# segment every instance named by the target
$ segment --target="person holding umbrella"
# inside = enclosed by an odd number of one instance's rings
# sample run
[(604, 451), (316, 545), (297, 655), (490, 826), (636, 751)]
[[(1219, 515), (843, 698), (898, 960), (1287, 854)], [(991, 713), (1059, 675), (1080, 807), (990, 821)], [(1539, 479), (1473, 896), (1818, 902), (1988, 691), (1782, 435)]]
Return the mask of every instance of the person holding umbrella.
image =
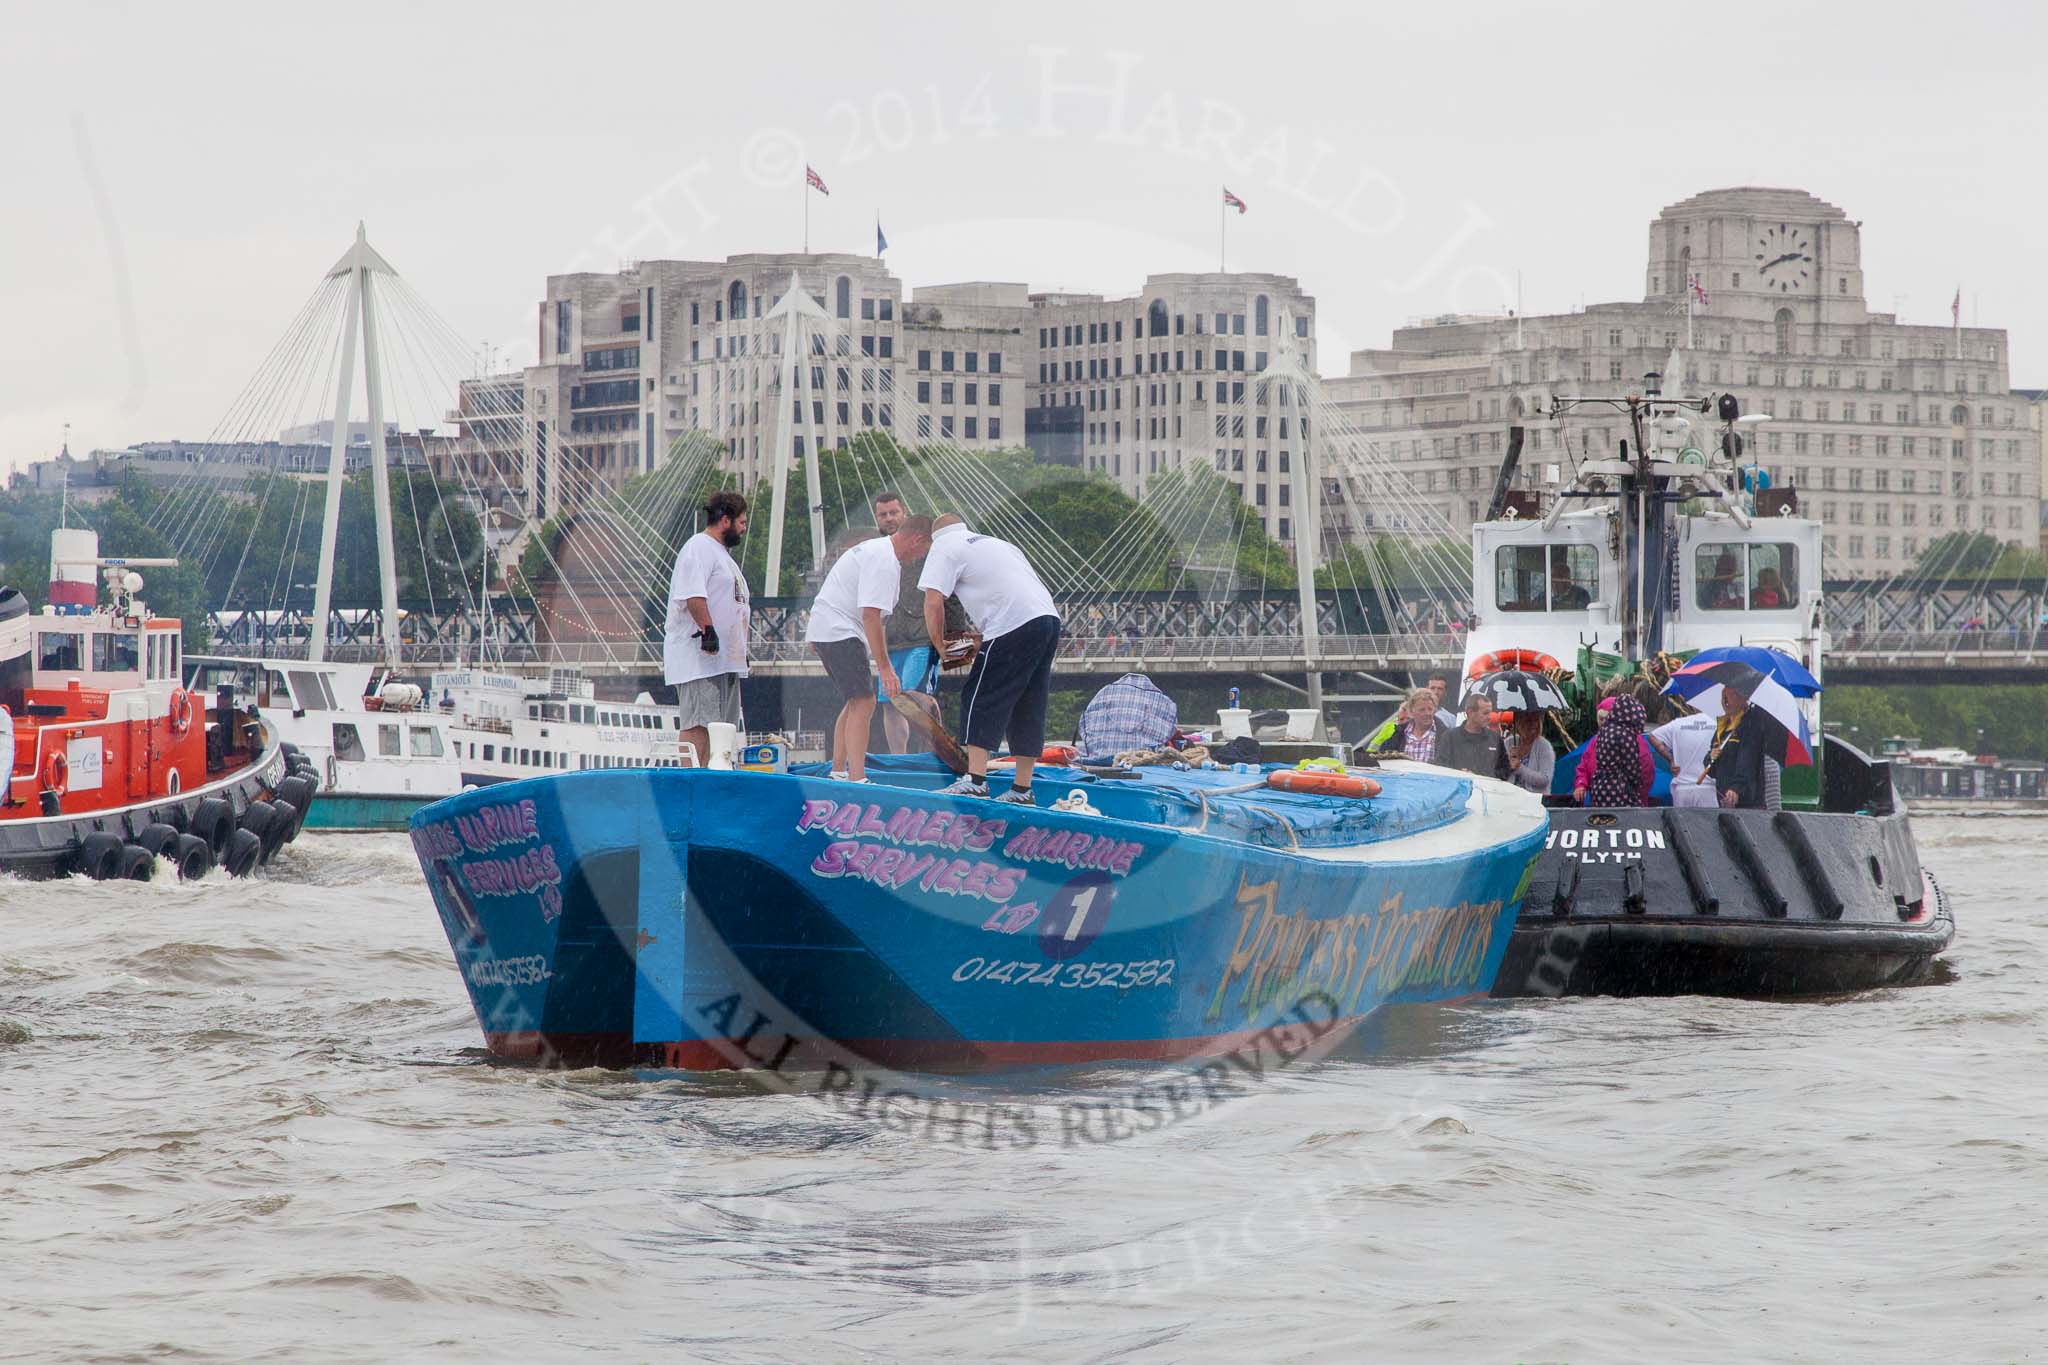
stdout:
[(1793, 661), (1772, 651), (1759, 652), (1773, 656), (1762, 660), (1769, 673), (1737, 658), (1704, 660), (1698, 656), (1673, 676), (1665, 691), (1684, 698), (1701, 713), (1719, 717), (1706, 766), (1721, 808), (1768, 809), (1770, 778), (1767, 763), (1791, 765), (1812, 763), (1805, 719), (1798, 708), (1794, 693), (1813, 695), (1820, 685)]
[(1508, 779), (1525, 789), (1541, 794), (1549, 792), (1555, 772), (1556, 756), (1554, 747), (1542, 732), (1543, 712), (1534, 710), (1515, 711), (1507, 739)]

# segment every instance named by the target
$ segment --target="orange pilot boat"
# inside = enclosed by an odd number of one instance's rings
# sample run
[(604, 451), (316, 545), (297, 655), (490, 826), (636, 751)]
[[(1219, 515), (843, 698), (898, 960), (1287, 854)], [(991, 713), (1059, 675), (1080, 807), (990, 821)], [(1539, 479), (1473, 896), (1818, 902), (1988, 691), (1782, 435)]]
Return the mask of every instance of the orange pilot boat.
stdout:
[[(53, 532), (49, 603), (37, 614), (17, 589), (0, 586), (0, 756), (12, 761), (0, 802), (0, 872), (30, 879), (68, 875), (149, 880), (166, 860), (182, 878), (201, 877), (219, 867), (234, 876), (249, 875), (297, 835), (319, 785), (314, 770), (252, 707), (242, 711), (228, 692), (213, 700), (182, 687), (182, 622), (151, 615), (139, 597), (144, 581), (136, 569), (175, 561), (102, 558), (92, 530), (60, 529)], [(95, 583), (103, 572), (108, 600), (102, 604)]]

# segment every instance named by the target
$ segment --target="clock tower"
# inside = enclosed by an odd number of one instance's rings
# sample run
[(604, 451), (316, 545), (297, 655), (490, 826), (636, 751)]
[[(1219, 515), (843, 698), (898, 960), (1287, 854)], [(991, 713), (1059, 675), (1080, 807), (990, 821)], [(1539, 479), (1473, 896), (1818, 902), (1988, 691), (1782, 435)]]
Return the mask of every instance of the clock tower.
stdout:
[(1788, 312), (1793, 326), (1854, 325), (1868, 321), (1860, 259), (1860, 224), (1847, 219), (1842, 210), (1801, 190), (1746, 187), (1708, 191), (1665, 208), (1650, 226), (1645, 300), (1682, 307), (1689, 280), (1695, 279), (1710, 299), (1709, 315), (1771, 321)]

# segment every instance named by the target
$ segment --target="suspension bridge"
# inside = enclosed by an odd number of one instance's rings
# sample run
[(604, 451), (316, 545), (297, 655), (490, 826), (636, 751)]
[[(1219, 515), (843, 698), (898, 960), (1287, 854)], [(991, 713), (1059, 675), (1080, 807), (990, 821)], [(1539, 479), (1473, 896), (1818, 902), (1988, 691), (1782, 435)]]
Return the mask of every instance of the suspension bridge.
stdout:
[[(1268, 543), (1219, 447), (1212, 468), (1203, 440), (1177, 443), (1113, 526), (1057, 529), (1040, 512), (1070, 483), (1096, 478), (1068, 467), (1002, 463), (960, 445), (878, 358), (856, 353), (817, 298), (824, 285), (793, 271), (770, 311), (724, 322), (727, 391), (759, 394), (776, 418), (772, 490), (741, 553), (754, 586), (751, 671), (766, 678), (822, 675), (803, 638), (809, 599), (785, 594), (784, 574), (814, 581), (834, 549), (872, 532), (872, 496), (886, 487), (1020, 545), (1063, 605), (1066, 633), (1057, 671), (1078, 678), (1113, 672), (1290, 677), (1319, 699), (1322, 675), (1357, 675), (1378, 693), (1461, 661), (1474, 572), (1468, 545), (1398, 463), (1320, 396), (1283, 312), (1269, 363), (1228, 392), (1217, 382), (1214, 430), (1233, 454), (1288, 473), (1297, 533), (1289, 546)], [(332, 456), (325, 479), (271, 478), (239, 506), (198, 469), (161, 497), (149, 521), (204, 577), (216, 652), (381, 663), (409, 671), (473, 664), (527, 670), (569, 664), (624, 686), (658, 680), (669, 570), (707, 492), (735, 481), (725, 431), (690, 429), (638, 475), (606, 466), (523, 403), (473, 404), (479, 384), (518, 386), (519, 375), (477, 377), (471, 347), (357, 232), (355, 244), (321, 281), (211, 436), (221, 447), (261, 440), (309, 419), (331, 422)], [(1938, 572), (1828, 585), (1826, 676), (1831, 683), (2048, 679), (2048, 584)], [(507, 576), (457, 508), (496, 508), (508, 488), (532, 488), (543, 470), (564, 512), (558, 534), (531, 533), (544, 565)], [(372, 457), (375, 544), (336, 545), (359, 349)], [(427, 439), (423, 420), (457, 424), (442, 478), (386, 466), (386, 422)], [(851, 432), (832, 426), (833, 395), (892, 396), (894, 425)], [(409, 545), (394, 538), (394, 501), (410, 503)], [(402, 603), (398, 549), (409, 557)], [(357, 576), (337, 595), (340, 570)]]

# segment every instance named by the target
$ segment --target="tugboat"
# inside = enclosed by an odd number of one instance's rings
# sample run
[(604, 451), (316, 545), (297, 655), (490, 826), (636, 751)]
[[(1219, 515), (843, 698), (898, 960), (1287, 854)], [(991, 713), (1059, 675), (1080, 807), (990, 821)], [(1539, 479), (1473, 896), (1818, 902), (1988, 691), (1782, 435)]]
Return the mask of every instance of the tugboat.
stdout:
[[(251, 874), (297, 834), (319, 786), (310, 766), (253, 710), (238, 709), (229, 694), (209, 699), (181, 686), (182, 622), (152, 615), (139, 597), (144, 585), (138, 569), (176, 561), (100, 558), (96, 532), (62, 527), (53, 532), (49, 603), (38, 615), (16, 588), (0, 588), (0, 751), (11, 763), (0, 805), (0, 873), (36, 880), (79, 873), (97, 879), (150, 880), (164, 859), (184, 878), (202, 877), (218, 866), (235, 876)], [(94, 582), (104, 572), (108, 601), (100, 605)]]
[(829, 778), (821, 765), (787, 774), (691, 768), (580, 771), (478, 788), (420, 811), (411, 837), (491, 1053), (535, 1062), (803, 1072), (874, 1065), (945, 1071), (1215, 1055), (1267, 1042), (1284, 1052), (1319, 1037), (1343, 1038), (1381, 1004), (1485, 995), (1547, 823), (1539, 798), (1504, 783), (1441, 770), (1136, 770), (1037, 769), (1035, 807), (938, 793), (951, 774), (934, 757), (869, 757), (866, 784)]
[[(1921, 861), (1888, 764), (1831, 735), (1812, 741), (1811, 764), (1783, 768), (1781, 810), (1577, 807), (1562, 779), (1547, 798), (1551, 824), (1492, 993), (1505, 996), (1715, 994), (1760, 997), (1814, 996), (1921, 980), (1954, 936), (1953, 914)], [(1743, 434), (1766, 417), (1742, 417), (1734, 397), (1666, 397), (1654, 372), (1639, 392), (1616, 398), (1553, 398), (1551, 419), (1594, 405), (1624, 414), (1631, 436), (1613, 457), (1586, 460), (1545, 509), (1532, 494), (1497, 492), (1491, 518), (1473, 527), (1475, 608), (1466, 657), (1468, 680), (1507, 664), (1547, 674), (1569, 702), (1560, 738), (1586, 740), (1603, 683), (1637, 678), (1661, 690), (1694, 652), (1741, 645), (1776, 651), (1820, 679), (1826, 642), (1821, 591), (1821, 524), (1798, 514), (1796, 489), (1768, 489), (1754, 464), (1742, 465)], [(1798, 699), (1800, 730), (1821, 737), (1818, 695)], [(1499, 488), (1513, 474), (1515, 440)], [(1666, 373), (1682, 374), (1674, 351)]]

